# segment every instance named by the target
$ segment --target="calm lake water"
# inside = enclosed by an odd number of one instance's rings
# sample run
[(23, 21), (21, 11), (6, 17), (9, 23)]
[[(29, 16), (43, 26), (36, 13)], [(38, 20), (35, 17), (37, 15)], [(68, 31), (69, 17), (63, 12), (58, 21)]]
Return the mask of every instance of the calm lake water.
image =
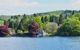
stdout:
[(9, 37), (7, 38), (0, 38), (0, 50), (80, 50), (80, 37), (54, 37), (40, 38), (32, 38), (24, 37), (26, 38), (16, 37)]

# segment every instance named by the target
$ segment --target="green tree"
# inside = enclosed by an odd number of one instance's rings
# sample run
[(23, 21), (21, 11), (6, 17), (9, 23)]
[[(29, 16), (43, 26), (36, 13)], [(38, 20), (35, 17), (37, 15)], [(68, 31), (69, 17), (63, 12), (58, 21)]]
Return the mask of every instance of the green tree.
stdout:
[(33, 21), (37, 23), (40, 29), (43, 29), (43, 24), (41, 20), (41, 16), (37, 16), (35, 17), (34, 17)]
[(45, 22), (48, 22), (49, 20), (47, 16), (45, 16), (44, 19)]
[(41, 19), (42, 23), (45, 23), (44, 18), (42, 15)]
[(72, 17), (78, 17), (80, 21), (80, 13), (74, 13), (76, 14), (72, 15)]
[(50, 22), (55, 22), (55, 16), (50, 16)]
[(59, 29), (58, 31), (58, 35), (61, 35), (64, 36), (62, 35), (67, 36), (75, 36), (80, 35), (80, 22), (78, 18), (79, 17), (72, 17), (65, 19), (64, 23), (62, 25)]
[(64, 16), (61, 14), (59, 18), (59, 24), (62, 24), (64, 19)]
[(20, 22), (18, 28), (18, 29), (23, 31), (23, 32), (28, 30), (28, 26), (32, 23), (33, 17), (30, 17), (26, 16), (28, 17), (23, 17)]

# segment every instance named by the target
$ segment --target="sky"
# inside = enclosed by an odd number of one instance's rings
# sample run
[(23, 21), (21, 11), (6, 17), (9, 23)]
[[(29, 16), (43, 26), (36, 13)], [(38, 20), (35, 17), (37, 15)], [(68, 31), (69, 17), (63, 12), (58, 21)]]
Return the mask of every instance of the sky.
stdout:
[(79, 10), (80, 8), (80, 0), (0, 0), (0, 15), (12, 15), (25, 14), (29, 14), (38, 13), (51, 11), (60, 10)]

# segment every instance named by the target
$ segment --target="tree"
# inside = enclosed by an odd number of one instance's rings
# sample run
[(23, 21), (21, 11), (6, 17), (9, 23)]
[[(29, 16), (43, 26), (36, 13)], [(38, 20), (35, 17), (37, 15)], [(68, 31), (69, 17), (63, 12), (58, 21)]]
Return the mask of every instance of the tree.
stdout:
[(44, 19), (45, 22), (48, 22), (49, 21), (47, 16), (45, 16)]
[(44, 30), (50, 35), (55, 35), (55, 34), (57, 31), (58, 27), (57, 23), (53, 22), (54, 23), (47, 23), (45, 26)]
[(75, 13), (77, 14), (72, 15), (72, 17), (78, 17), (80, 21), (80, 13)]
[(43, 24), (41, 20), (41, 16), (37, 16), (33, 18), (33, 21), (37, 23), (40, 29), (43, 29)]
[(42, 23), (45, 23), (44, 18), (42, 15), (41, 19)]
[(28, 17), (23, 17), (20, 22), (18, 28), (18, 29), (23, 31), (23, 32), (28, 30), (28, 27), (31, 23), (33, 19), (34, 18), (30, 17), (26, 16)]
[(55, 22), (55, 16), (50, 16), (50, 22)]
[(19, 20), (18, 16), (10, 16), (12, 17), (8, 20), (9, 24), (9, 27), (14, 29), (18, 29), (17, 28), (19, 24)]
[(39, 32), (39, 28), (37, 24), (34, 22), (32, 22), (28, 28), (28, 33), (29, 31), (30, 36), (36, 37), (39, 33), (37, 32)]
[(78, 18), (79, 17), (72, 17), (65, 19), (65, 20), (62, 25), (59, 29), (58, 31), (58, 35), (67, 36), (75, 36), (80, 35), (80, 22)]
[(63, 18), (62, 13), (59, 18), (59, 24), (62, 24), (64, 19), (64, 16)]

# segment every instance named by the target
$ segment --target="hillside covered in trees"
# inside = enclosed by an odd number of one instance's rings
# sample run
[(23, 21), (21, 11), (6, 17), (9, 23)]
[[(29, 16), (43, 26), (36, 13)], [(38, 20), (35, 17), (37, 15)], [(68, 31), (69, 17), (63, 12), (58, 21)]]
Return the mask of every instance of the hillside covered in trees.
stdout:
[(41, 30), (43, 32), (43, 36), (80, 36), (80, 11), (74, 10), (58, 10), (60, 11), (56, 11), (41, 13), (37, 13), (29, 15), (23, 14), (25, 15), (18, 15), (8, 16), (4, 15), (0, 16), (0, 24), (4, 24), (2, 23), (5, 22), (7, 23), (9, 28), (11, 29), (9, 29), (10, 31), (10, 35), (8, 36), (27, 36), (27, 34), (29, 31), (29, 27), (33, 21), (34, 22), (38, 25), (40, 31)]

